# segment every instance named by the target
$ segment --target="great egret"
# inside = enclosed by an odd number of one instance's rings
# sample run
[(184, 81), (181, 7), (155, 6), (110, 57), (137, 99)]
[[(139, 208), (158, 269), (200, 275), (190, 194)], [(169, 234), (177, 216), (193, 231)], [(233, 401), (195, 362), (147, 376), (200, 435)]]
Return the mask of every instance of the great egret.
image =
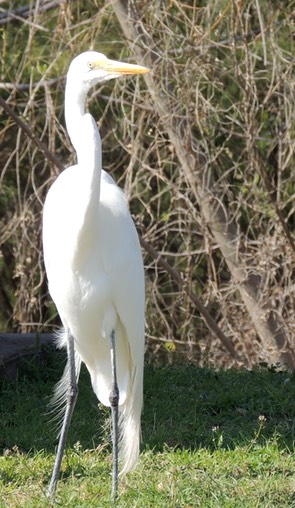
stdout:
[(135, 467), (139, 455), (140, 423), (142, 405), (144, 341), (144, 272), (138, 236), (122, 191), (117, 186), (114, 181), (101, 167), (101, 140), (95, 121), (89, 113), (85, 113), (85, 103), (87, 94), (94, 85), (122, 75), (131, 74), (143, 74), (149, 71), (146, 67), (113, 61), (100, 53), (89, 51), (78, 55), (70, 65), (67, 76), (65, 95), (65, 120), (70, 139), (77, 153), (77, 165), (68, 168), (61, 173), (48, 192), (44, 206), (43, 223), (43, 238), (44, 258), (50, 293), (58, 310), (64, 329), (59, 340), (60, 345), (67, 348), (67, 365), (63, 376), (56, 389), (56, 400), (67, 402), (54, 467), (48, 491), (49, 498), (54, 497), (68, 430), (77, 395), (77, 385), (81, 362), (84, 362), (90, 374), (93, 390), (103, 404), (111, 407), (112, 417), (113, 461), (112, 494), (113, 499), (117, 497), (118, 477), (118, 446), (122, 462), (121, 475)]

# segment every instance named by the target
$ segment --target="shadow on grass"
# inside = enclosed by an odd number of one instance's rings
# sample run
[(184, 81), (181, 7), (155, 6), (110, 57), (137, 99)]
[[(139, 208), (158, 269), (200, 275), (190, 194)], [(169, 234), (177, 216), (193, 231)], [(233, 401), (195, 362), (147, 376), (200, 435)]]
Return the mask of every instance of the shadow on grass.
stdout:
[[(285, 372), (280, 372), (275, 369), (259, 368), (253, 371), (233, 370), (216, 372), (212, 369), (202, 369), (190, 364), (184, 365), (177, 364), (164, 366), (148, 365), (145, 370), (145, 385), (144, 408), (142, 421), (143, 435), (143, 449), (151, 449), (162, 450), (165, 445), (191, 449), (203, 447), (211, 449), (224, 448), (229, 449), (255, 442), (261, 444), (267, 439), (275, 435), (279, 447), (293, 449), (294, 433), (294, 407), (295, 377)], [(63, 353), (48, 351), (46, 364), (36, 366), (34, 359), (25, 362), (20, 369), (16, 382), (1, 381), (0, 424), (0, 446), (2, 450), (11, 450), (15, 446), (22, 451), (35, 450), (53, 451), (56, 444), (55, 426), (46, 412), (46, 406), (52, 393), (54, 385), (61, 376), (65, 361)], [(108, 416), (107, 409), (98, 409), (96, 398), (92, 391), (88, 374), (83, 368), (79, 385), (79, 395), (68, 439), (68, 445), (72, 446), (79, 441), (83, 448), (93, 448), (108, 441), (108, 433), (105, 429), (105, 421)]]
[(261, 367), (251, 371), (241, 370), (214, 371), (213, 369), (202, 369), (189, 364), (168, 366), (158, 368), (151, 366), (146, 369), (145, 384), (145, 407), (143, 419), (143, 437), (145, 445), (161, 449), (165, 442), (168, 446), (194, 449), (202, 447), (211, 449), (222, 448), (230, 449), (254, 443), (263, 444), (266, 440), (274, 436), (282, 449), (293, 449), (294, 435), (294, 405), (295, 377), (286, 372)]

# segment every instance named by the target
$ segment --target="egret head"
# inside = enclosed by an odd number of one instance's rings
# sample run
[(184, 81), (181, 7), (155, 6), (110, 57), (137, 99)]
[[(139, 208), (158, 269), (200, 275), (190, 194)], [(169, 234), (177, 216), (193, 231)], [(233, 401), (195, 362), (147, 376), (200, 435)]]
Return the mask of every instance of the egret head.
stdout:
[(144, 74), (150, 71), (145, 67), (133, 64), (125, 63), (108, 59), (104, 54), (93, 51), (88, 51), (79, 55), (71, 62), (66, 80), (76, 84), (80, 84), (87, 91), (96, 84), (124, 75), (130, 74)]

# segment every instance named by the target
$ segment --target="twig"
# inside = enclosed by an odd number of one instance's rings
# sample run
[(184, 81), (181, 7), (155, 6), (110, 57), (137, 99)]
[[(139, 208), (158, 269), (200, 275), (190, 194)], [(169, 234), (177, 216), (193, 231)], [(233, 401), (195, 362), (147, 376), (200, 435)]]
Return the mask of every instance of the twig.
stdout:
[(22, 83), (0, 82), (0, 89), (9, 90), (25, 91), (34, 89), (34, 88), (42, 86), (51, 86), (61, 82), (65, 81), (65, 76), (61, 76), (61, 77), (49, 79), (48, 80), (40, 81), (33, 83)]
[(276, 196), (276, 191), (267, 173), (263, 162), (257, 150), (256, 151), (256, 155), (258, 159), (258, 164), (257, 164), (260, 175), (264, 183), (266, 189), (268, 193), (269, 198), (274, 208), (278, 218), (281, 224), (286, 237), (287, 238), (292, 249), (295, 254), (295, 242), (289, 229), (288, 225), (280, 208), (277, 201)]
[(53, 154), (48, 149), (32, 131), (28, 125), (20, 119), (18, 115), (14, 111), (0, 95), (0, 105), (6, 112), (15, 122), (23, 131), (37, 146), (40, 150), (46, 157), (49, 160), (58, 168), (61, 169), (63, 168), (61, 161)]
[[(24, 22), (25, 18), (27, 18), (35, 14), (35, 6), (31, 8), (28, 4), (27, 6), (20, 7), (12, 11), (7, 11), (0, 13), (0, 25), (6, 24), (12, 21), (19, 21)], [(38, 8), (38, 12), (43, 12), (57, 7), (61, 4), (61, 0), (56, 0), (54, 1), (47, 1), (41, 2)], [(38, 26), (42, 30), (48, 31), (50, 30)]]
[(267, 61), (267, 54), (265, 36), (265, 32), (263, 20), (259, 4), (259, 0), (256, 0), (256, 5), (258, 17), (261, 29), (261, 35), (263, 48), (264, 60), (264, 65), (266, 66), (268, 62)]
[(236, 359), (237, 354), (233, 345), (230, 339), (223, 333), (209, 313), (207, 309), (201, 302), (196, 295), (188, 286), (182, 278), (179, 272), (174, 269), (152, 246), (141, 237), (140, 236), (140, 241), (142, 246), (147, 253), (158, 263), (185, 292), (189, 297), (194, 304), (199, 313), (202, 315), (206, 323), (209, 328), (219, 339), (224, 346), (230, 353)]

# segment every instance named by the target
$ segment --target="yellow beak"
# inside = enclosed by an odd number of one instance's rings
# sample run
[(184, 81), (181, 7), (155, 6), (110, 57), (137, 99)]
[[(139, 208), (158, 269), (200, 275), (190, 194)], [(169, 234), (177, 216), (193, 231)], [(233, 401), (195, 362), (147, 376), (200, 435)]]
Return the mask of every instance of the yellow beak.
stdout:
[(104, 59), (92, 62), (92, 68), (105, 70), (111, 74), (133, 75), (136, 74), (145, 74), (151, 71), (149, 69), (140, 65), (130, 64), (126, 63), (108, 59)]

